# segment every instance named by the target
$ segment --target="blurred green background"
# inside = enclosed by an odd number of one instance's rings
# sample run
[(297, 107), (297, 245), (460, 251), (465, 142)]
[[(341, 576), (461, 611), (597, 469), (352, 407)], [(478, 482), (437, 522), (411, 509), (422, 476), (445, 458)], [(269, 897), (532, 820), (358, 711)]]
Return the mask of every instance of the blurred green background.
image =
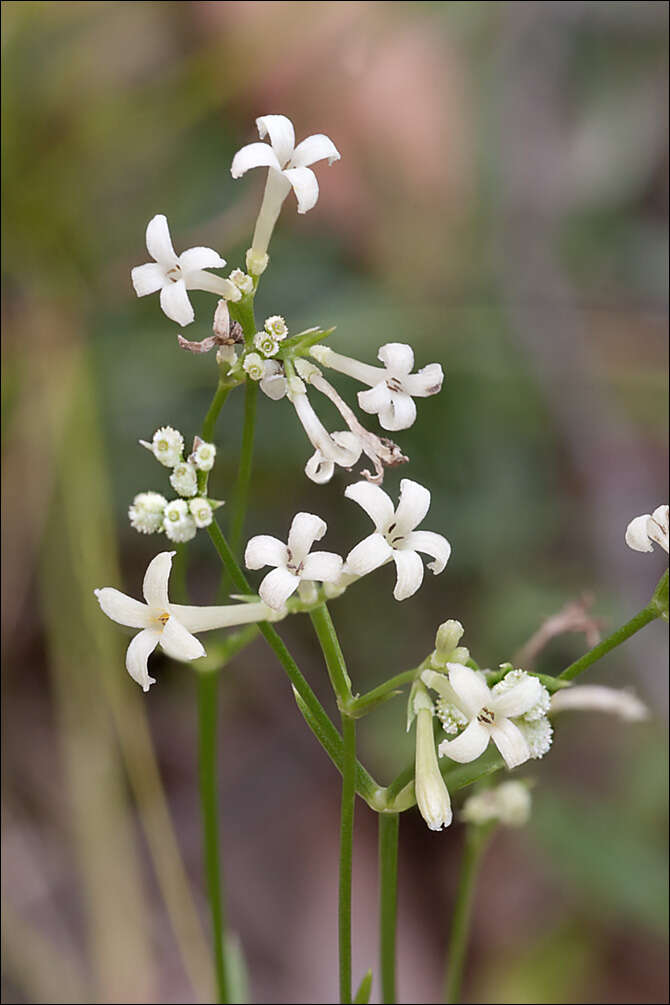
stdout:
[[(137, 594), (143, 570), (161, 543), (132, 533), (125, 511), (136, 491), (168, 488), (164, 473), (136, 442), (167, 422), (191, 436), (198, 428), (216, 378), (212, 357), (184, 357), (155, 298), (135, 299), (128, 270), (146, 259), (143, 228), (154, 213), (167, 213), (177, 250), (204, 243), (241, 265), (260, 199), (261, 177), (232, 182), (228, 166), (237, 147), (254, 139), (254, 116), (279, 111), (294, 119), (298, 138), (324, 130), (343, 153), (337, 166), (317, 168), (322, 195), (314, 211), (300, 219), (288, 199), (259, 296), (260, 316), (281, 312), (292, 328), (337, 325), (336, 348), (370, 361), (383, 341), (411, 341), (419, 364), (440, 360), (447, 374), (442, 395), (421, 402), (415, 427), (397, 437), (412, 461), (411, 475), (434, 491), (429, 525), (453, 542), (447, 571), (399, 607), (391, 597), (392, 572), (382, 569), (332, 606), (356, 687), (361, 691), (422, 659), (445, 617), (463, 620), (467, 643), (482, 666), (510, 659), (545, 618), (587, 591), (605, 624), (614, 627), (646, 603), (664, 558), (634, 554), (622, 542), (627, 521), (667, 500), (667, 5), (663, 3), (112, 3), (2, 3), (3, 16), (4, 351), (4, 993), (5, 1002), (177, 1002), (207, 1000), (209, 980), (195, 767), (195, 687), (191, 670), (154, 656), (159, 683), (145, 697), (123, 671), (124, 635), (100, 615), (91, 590), (110, 583)], [(476, 907), (465, 995), (472, 1002), (666, 1002), (666, 626), (656, 623), (592, 671), (591, 679), (632, 686), (653, 708), (651, 724), (624, 727), (605, 717), (577, 713), (561, 724), (551, 756), (524, 772), (536, 780), (534, 816), (526, 832), (501, 834), (488, 852)], [(221, 805), (228, 909), (250, 967), (253, 1001), (335, 1002), (338, 778), (298, 717), (286, 679), (258, 642), (226, 670), (222, 698)], [(458, 827), (432, 835), (414, 810), (402, 817), (399, 943), (401, 1001), (436, 1002), (462, 836)], [(301, 475), (309, 448), (289, 404), (262, 399), (248, 531), (283, 534), (297, 508), (319, 512), (329, 523), (327, 546), (344, 552), (368, 527), (364, 514), (341, 502), (342, 476), (319, 488)], [(355, 974), (375, 964), (375, 819), (359, 806), (355, 858)], [(411, 754), (401, 698), (367, 719), (360, 729), (362, 757), (387, 782)], [(242, 403), (237, 393), (220, 416), (214, 494), (226, 499), (235, 475)], [(332, 709), (323, 668), (305, 618), (281, 626), (315, 690)], [(219, 574), (206, 534), (189, 549), (193, 599), (211, 603)], [(587, 645), (574, 633), (554, 641), (541, 656), (540, 669), (555, 674)], [(191, 339), (208, 334), (210, 299), (196, 293)], [(394, 495), (402, 470), (388, 473), (385, 485)], [(355, 386), (334, 380), (350, 401)]]

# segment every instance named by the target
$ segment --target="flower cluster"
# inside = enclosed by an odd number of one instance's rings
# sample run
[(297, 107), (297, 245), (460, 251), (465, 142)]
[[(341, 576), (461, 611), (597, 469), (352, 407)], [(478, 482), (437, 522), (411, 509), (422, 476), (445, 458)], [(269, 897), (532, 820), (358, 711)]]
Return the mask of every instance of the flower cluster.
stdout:
[(128, 512), (131, 526), (139, 532), (145, 534), (164, 532), (170, 540), (179, 543), (191, 540), (199, 529), (207, 527), (212, 521), (214, 509), (223, 504), (206, 497), (207, 477), (215, 462), (216, 446), (196, 436), (189, 457), (184, 459), (184, 438), (178, 430), (167, 426), (157, 429), (151, 441), (139, 441), (164, 466), (171, 469), (170, 484), (180, 497), (169, 501), (161, 494), (153, 491), (143, 492), (135, 496)]

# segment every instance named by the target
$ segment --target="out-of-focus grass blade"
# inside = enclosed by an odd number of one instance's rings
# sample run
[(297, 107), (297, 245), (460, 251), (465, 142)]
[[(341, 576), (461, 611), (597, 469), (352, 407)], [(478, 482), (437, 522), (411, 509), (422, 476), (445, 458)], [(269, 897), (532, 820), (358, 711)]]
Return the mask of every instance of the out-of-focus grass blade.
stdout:
[(224, 940), (224, 951), (227, 968), (229, 987), (229, 1000), (232, 1005), (249, 1005), (249, 989), (248, 970), (241, 942), (238, 936), (230, 932)]
[(373, 976), (371, 968), (369, 969), (362, 979), (353, 999), (354, 1005), (366, 1005), (369, 1001), (371, 992)]

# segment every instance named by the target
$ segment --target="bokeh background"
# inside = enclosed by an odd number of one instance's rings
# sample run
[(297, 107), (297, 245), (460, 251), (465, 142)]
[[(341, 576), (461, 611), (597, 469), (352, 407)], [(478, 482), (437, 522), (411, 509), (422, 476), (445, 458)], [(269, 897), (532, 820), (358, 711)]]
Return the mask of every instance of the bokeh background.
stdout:
[[(343, 153), (341, 163), (318, 169), (322, 194), (315, 211), (300, 219), (288, 199), (259, 296), (260, 316), (282, 313), (293, 331), (313, 324), (338, 325), (337, 348), (370, 361), (383, 341), (410, 341), (421, 365), (437, 359), (447, 370), (443, 394), (422, 402), (415, 427), (398, 437), (412, 460), (412, 476), (434, 490), (430, 524), (454, 544), (449, 569), (399, 608), (391, 597), (391, 570), (371, 576), (332, 607), (357, 688), (363, 690), (423, 658), (442, 619), (460, 618), (472, 653), (486, 667), (511, 658), (547, 616), (587, 592), (602, 623), (614, 627), (646, 603), (665, 557), (634, 554), (622, 542), (627, 521), (667, 500), (667, 5), (663, 3), (5, 2), (3, 14), (4, 208), (4, 1000), (8, 1002), (178, 1002), (207, 1000), (209, 980), (195, 761), (195, 690), (192, 670), (155, 656), (158, 684), (145, 697), (124, 673), (124, 634), (99, 614), (91, 589), (113, 583), (134, 594), (159, 541), (132, 533), (125, 512), (136, 491), (168, 488), (165, 474), (136, 443), (164, 422), (195, 433), (216, 380), (213, 357), (184, 357), (155, 298), (135, 299), (128, 269), (146, 260), (143, 233), (152, 214), (168, 214), (176, 246), (213, 245), (235, 266), (243, 262), (263, 183), (258, 173), (234, 184), (228, 169), (235, 149), (254, 138), (254, 116), (277, 111), (292, 116), (299, 137), (325, 130)], [(476, 907), (464, 996), (471, 1002), (665, 1002), (666, 987), (666, 626), (657, 622), (593, 670), (590, 679), (634, 687), (653, 709), (650, 723), (625, 727), (606, 717), (576, 713), (562, 722), (551, 755), (522, 773), (536, 781), (533, 822), (522, 832), (499, 833), (487, 855)], [(297, 715), (289, 686), (259, 641), (226, 669), (221, 704), (221, 805), (228, 911), (250, 968), (252, 1001), (335, 1002), (338, 778)], [(401, 820), (399, 987), (402, 1002), (438, 1002), (447, 925), (454, 898), (462, 830), (431, 834), (414, 810)], [(315, 510), (329, 521), (328, 546), (345, 551), (367, 528), (366, 517), (341, 499), (342, 477), (318, 488), (301, 475), (309, 447), (289, 405), (262, 399), (248, 531), (283, 534), (296, 509)], [(376, 820), (359, 804), (355, 856), (355, 974), (376, 965)], [(361, 725), (361, 757), (388, 782), (412, 753), (399, 698)], [(225, 499), (234, 480), (241, 413), (238, 393), (220, 416), (215, 494)], [(317, 693), (332, 710), (325, 674), (306, 618), (281, 626)], [(189, 583), (195, 600), (212, 603), (219, 575), (208, 538), (202, 533), (190, 549)], [(555, 639), (540, 657), (539, 668), (554, 674), (586, 649), (582, 635)], [(199, 316), (188, 337), (207, 335), (209, 298), (195, 294)], [(392, 494), (404, 471), (386, 476)], [(351, 401), (353, 383), (335, 381)]]

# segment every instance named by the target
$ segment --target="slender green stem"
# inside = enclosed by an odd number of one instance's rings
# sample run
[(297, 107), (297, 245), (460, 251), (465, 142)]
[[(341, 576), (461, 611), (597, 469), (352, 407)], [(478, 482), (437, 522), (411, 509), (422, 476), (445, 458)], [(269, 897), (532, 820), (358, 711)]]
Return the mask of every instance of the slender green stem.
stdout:
[(480, 863), (490, 832), (489, 828), (469, 826), (466, 831), (465, 844), (447, 951), (447, 971), (445, 979), (445, 1002), (449, 1005), (459, 1002), (463, 970), (468, 941), (474, 896)]
[(245, 396), (244, 417), (240, 457), (231, 510), (230, 535), (230, 541), (233, 552), (239, 554), (248, 502), (253, 456), (258, 390), (259, 385), (255, 381), (247, 380), (245, 388)]
[(424, 662), (417, 667), (401, 672), (368, 692), (353, 699), (349, 707), (349, 713), (358, 718), (365, 714), (381, 702), (400, 693), (398, 689), (404, 687), (407, 683), (412, 683), (425, 667)]
[(216, 422), (219, 414), (231, 389), (230, 385), (224, 383), (220, 381), (211, 403), (202, 424), (201, 434), (203, 440), (210, 443), (213, 439)]
[(346, 710), (351, 701), (351, 681), (349, 677), (337, 634), (325, 601), (310, 612), (310, 617), (321, 647), (328, 670), (331, 683), (340, 709)]
[(396, 939), (399, 813), (380, 813), (379, 818), (379, 841), (378, 845), (379, 865), (379, 922), (380, 968), (382, 991), (382, 1002), (386, 1005), (392, 1005), (396, 999)]
[(643, 608), (640, 612), (583, 656), (568, 667), (559, 675), (560, 679), (567, 680), (572, 680), (607, 653), (618, 646), (652, 621), (660, 616), (660, 612), (651, 605)]
[(199, 785), (203, 827), (203, 840), (207, 887), (211, 913), (213, 949), (217, 990), (217, 1002), (226, 1004), (229, 1000), (228, 979), (224, 949), (225, 920), (224, 915), (219, 846), (217, 761), (218, 673), (197, 673), (198, 691)]
[(343, 755), (340, 839), (338, 927), (339, 941), (339, 971), (340, 1001), (346, 1005), (352, 1003), (352, 969), (351, 920), (353, 834), (354, 825), (356, 766), (356, 721), (343, 714), (342, 721)]
[[(302, 703), (301, 710), (311, 730), (339, 771), (343, 770), (344, 755), (342, 738), (313, 691), (303, 676), (280, 636), (268, 622), (261, 622), (258, 626), (260, 632), (273, 650)], [(217, 523), (213, 522), (207, 529), (210, 537), (229, 576), (238, 591), (243, 594), (252, 594), (251, 589), (226, 539)], [(383, 790), (362, 765), (357, 762), (356, 781), (357, 791), (372, 808), (379, 809), (379, 795)]]

